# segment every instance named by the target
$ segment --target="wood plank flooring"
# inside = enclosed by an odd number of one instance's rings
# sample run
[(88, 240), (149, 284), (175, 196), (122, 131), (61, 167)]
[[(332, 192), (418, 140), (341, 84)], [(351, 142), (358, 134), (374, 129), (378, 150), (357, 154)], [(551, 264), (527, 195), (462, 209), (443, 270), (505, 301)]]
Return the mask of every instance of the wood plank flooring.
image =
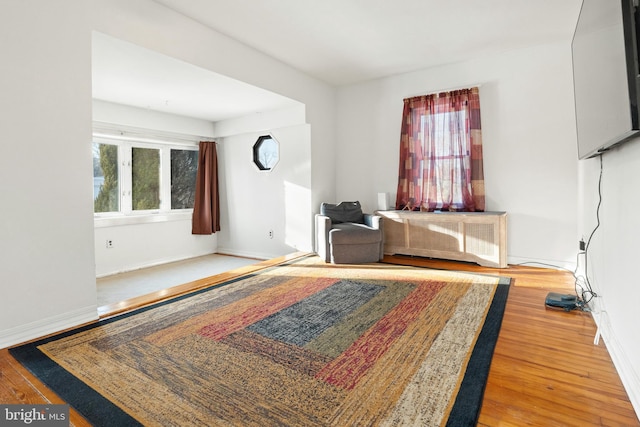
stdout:
[[(570, 273), (542, 268), (514, 266), (502, 270), (480, 267), (470, 264), (397, 256), (385, 258), (384, 262), (415, 265), (432, 268), (462, 270), (507, 276), (513, 278), (503, 322), (494, 355), (478, 426), (640, 426), (640, 424), (603, 343), (592, 344), (597, 329), (589, 313), (576, 311), (568, 312), (545, 309), (544, 298), (549, 291), (573, 292), (573, 278)], [(0, 403), (63, 403), (59, 398), (10, 356), (6, 348), (0, 351)], [(101, 316), (106, 317), (211, 284), (213, 279), (208, 278), (124, 302), (101, 308)], [(300, 254), (292, 255), (232, 271), (215, 277), (220, 282), (294, 257)], [(71, 410), (71, 426), (89, 426), (78, 413)]]
[(602, 340), (597, 346), (593, 344), (596, 331), (595, 323), (589, 313), (578, 311), (568, 312), (544, 308), (544, 300), (548, 292), (574, 293), (574, 281), (572, 273), (551, 269), (523, 266), (511, 266), (506, 269), (495, 269), (466, 264), (407, 257), (388, 257), (385, 261), (435, 268), (464, 270), (505, 276), (513, 278), (503, 321), (491, 366), (478, 425), (483, 426), (640, 426), (640, 424)]

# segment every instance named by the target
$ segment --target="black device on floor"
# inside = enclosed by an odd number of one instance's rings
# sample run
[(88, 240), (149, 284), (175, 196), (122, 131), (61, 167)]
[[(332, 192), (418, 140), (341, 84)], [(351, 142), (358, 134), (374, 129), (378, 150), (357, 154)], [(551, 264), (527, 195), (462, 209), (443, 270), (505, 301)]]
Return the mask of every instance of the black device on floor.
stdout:
[(577, 299), (576, 295), (568, 294), (562, 294), (558, 293), (550, 292), (547, 296), (545, 300), (545, 305), (550, 308), (557, 309), (562, 309), (566, 311), (570, 311), (577, 308)]

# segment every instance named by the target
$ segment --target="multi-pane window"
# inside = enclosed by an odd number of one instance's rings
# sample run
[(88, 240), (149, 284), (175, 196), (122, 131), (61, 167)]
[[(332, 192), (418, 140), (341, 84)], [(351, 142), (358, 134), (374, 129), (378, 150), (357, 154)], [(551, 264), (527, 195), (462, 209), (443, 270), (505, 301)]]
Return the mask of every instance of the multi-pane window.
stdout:
[(113, 213), (126, 214), (148, 212), (164, 212), (193, 208), (198, 157), (197, 147), (179, 147), (168, 144), (155, 144), (95, 138), (93, 144), (94, 196), (94, 212), (101, 214)]
[(482, 140), (479, 91), (477, 87), (413, 97), (404, 99), (400, 144), (399, 173), (395, 209), (423, 210), (484, 211), (485, 205)]
[(198, 151), (193, 150), (175, 149), (170, 149), (171, 173), (171, 209), (186, 209), (193, 208), (195, 197), (195, 187), (198, 159)]
[(131, 198), (132, 202), (132, 210), (152, 210), (160, 208), (160, 150), (151, 148), (131, 147), (131, 164), (132, 186)]
[(423, 156), (421, 163), (422, 170), (427, 170), (428, 187), (433, 189), (432, 195), (435, 201), (434, 209), (441, 209), (445, 204), (461, 209), (465, 204), (463, 186), (454, 183), (465, 183), (464, 173), (470, 169), (469, 160), (469, 151), (465, 149), (465, 141), (470, 139), (468, 129), (464, 126), (467, 122), (467, 110), (458, 110), (433, 114), (421, 117), (422, 134), (431, 136), (422, 140)]
[(109, 212), (120, 212), (120, 189), (118, 151), (118, 146), (113, 144), (93, 143), (93, 150), (94, 212), (98, 213)]

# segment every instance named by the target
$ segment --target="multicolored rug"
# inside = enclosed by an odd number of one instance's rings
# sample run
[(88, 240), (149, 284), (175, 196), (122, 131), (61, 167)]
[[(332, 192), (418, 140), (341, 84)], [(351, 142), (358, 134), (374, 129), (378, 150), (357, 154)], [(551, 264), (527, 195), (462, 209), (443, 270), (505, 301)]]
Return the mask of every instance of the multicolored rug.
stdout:
[(95, 426), (155, 425), (320, 426), (400, 426), (475, 425), (507, 297), (510, 280), (498, 277), (379, 264), (356, 266), (325, 264), (314, 256), (271, 268), (191, 294), (34, 343), (10, 349), (11, 354)]

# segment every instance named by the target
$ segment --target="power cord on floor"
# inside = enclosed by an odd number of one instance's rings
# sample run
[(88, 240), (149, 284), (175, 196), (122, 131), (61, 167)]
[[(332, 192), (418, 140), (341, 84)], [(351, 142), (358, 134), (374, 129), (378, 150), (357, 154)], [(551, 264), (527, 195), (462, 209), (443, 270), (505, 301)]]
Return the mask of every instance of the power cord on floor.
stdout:
[(517, 266), (532, 265), (539, 265), (552, 268), (559, 270), (565, 271), (571, 273), (574, 278), (574, 287), (577, 299), (575, 308), (573, 309), (578, 309), (582, 311), (590, 311), (587, 305), (583, 300), (576, 284), (583, 278), (577, 275), (577, 265), (575, 270), (570, 270), (570, 269), (558, 266), (558, 265), (540, 262), (535, 262), (525, 262), (516, 264), (512, 264)]

